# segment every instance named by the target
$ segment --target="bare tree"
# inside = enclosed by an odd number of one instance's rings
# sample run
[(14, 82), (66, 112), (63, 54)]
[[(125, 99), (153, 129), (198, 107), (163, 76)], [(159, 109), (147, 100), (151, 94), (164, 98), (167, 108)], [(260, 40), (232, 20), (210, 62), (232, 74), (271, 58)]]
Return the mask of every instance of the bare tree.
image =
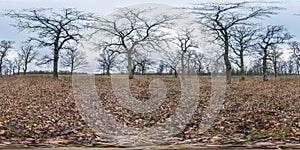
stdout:
[(273, 10), (278, 9), (274, 7), (269, 7), (265, 8), (256, 6), (249, 6), (246, 4), (252, 4), (248, 2), (239, 2), (237, 3), (208, 3), (210, 4), (205, 3), (197, 5), (192, 8), (193, 13), (197, 15), (200, 20), (199, 22), (207, 28), (207, 30), (211, 32), (215, 39), (214, 42), (216, 42), (223, 48), (223, 52), (224, 60), (226, 68), (226, 80), (229, 85), (231, 82), (231, 72), (232, 68), (231, 63), (229, 59), (230, 41), (231, 29), (238, 25), (247, 24), (248, 19), (263, 17), (269, 17), (270, 15), (277, 14)]
[(86, 54), (82, 51), (81, 51), (75, 47), (68, 47), (64, 49), (67, 51), (63, 52), (63, 53), (61, 61), (61, 64), (66, 67), (70, 67), (70, 70), (72, 76), (74, 71), (75, 70), (80, 69), (85, 67), (89, 64), (88, 63), (86, 59)]
[(288, 60), (287, 62), (287, 66), (288, 74), (291, 75), (293, 74), (294, 70), (295, 69), (293, 64), (294, 64), (292, 60)]
[[(59, 52), (64, 48), (66, 44), (70, 43), (77, 44), (83, 37), (83, 33), (80, 32), (85, 29), (87, 21), (91, 21), (94, 17), (93, 14), (86, 13), (70, 8), (66, 9), (62, 9), (60, 13), (51, 9), (29, 9), (23, 10), (18, 12), (14, 10), (12, 10), (6, 13), (6, 16), (10, 17), (16, 20), (16, 24), (14, 26), (18, 28), (21, 31), (26, 30), (36, 33), (36, 37), (30, 37), (28, 41), (34, 41), (38, 43), (40, 47), (51, 47), (53, 50), (53, 59), (47, 59), (48, 62), (53, 60), (53, 75), (54, 79), (58, 79), (58, 72)], [(46, 58), (50, 56), (47, 54)]]
[(198, 52), (194, 51), (193, 57), (192, 60), (193, 65), (194, 63), (194, 68), (196, 68), (197, 72), (197, 74), (201, 74), (202, 73), (205, 66), (204, 65), (205, 57), (203, 53)]
[(292, 51), (292, 56), (299, 60), (300, 60), (300, 43), (296, 41), (291, 41), (293, 42), (288, 43), (290, 47), (290, 48)]
[(289, 46), (292, 51), (291, 56), (297, 60), (299, 63), (300, 61), (300, 43), (296, 41), (292, 41), (294, 42), (290, 42), (289, 45)]
[(15, 58), (14, 59), (14, 63), (16, 67), (17, 71), (17, 75), (19, 75), (22, 67), (23, 65), (22, 61), (22, 57), (19, 55)]
[(160, 75), (162, 75), (164, 71), (167, 66), (166, 62), (163, 60), (159, 60), (158, 65), (157, 73)]
[(15, 65), (14, 65), (13, 61), (9, 60), (10, 59), (5, 59), (4, 62), (4, 71), (5, 69), (4, 74), (6, 75), (10, 75), (14, 74), (15, 69)]
[(245, 71), (244, 62), (244, 56), (245, 56), (252, 50), (250, 49), (254, 47), (254, 43), (255, 35), (257, 30), (253, 29), (254, 28), (246, 25), (239, 25), (241, 26), (236, 26), (231, 29), (232, 30), (231, 32), (233, 40), (230, 42), (230, 46), (233, 51), (233, 53), (238, 57), (233, 59), (234, 63), (239, 67), (240, 71), (241, 79), (244, 78)]
[(292, 41), (294, 42), (290, 42), (289, 45), (290, 49), (292, 50), (291, 55), (289, 59), (293, 61), (295, 64), (297, 69), (297, 73), (299, 76), (300, 72), (300, 43), (296, 41)]
[(180, 64), (180, 60), (181, 56), (179, 52), (178, 54), (178, 51), (169, 51), (171, 52), (166, 52), (165, 55), (164, 60), (167, 64), (168, 67), (173, 71), (174, 71), (175, 78), (177, 78), (178, 74), (178, 68)]
[(18, 53), (18, 54), (21, 59), (23, 66), (23, 74), (25, 75), (27, 71), (28, 65), (30, 63), (37, 57), (38, 53), (35, 49), (34, 51), (34, 47), (32, 45), (26, 44), (24, 45), (23, 45)]
[(277, 45), (285, 43), (288, 40), (292, 38), (292, 36), (288, 33), (284, 27), (285, 26), (267, 26), (266, 28), (261, 30), (262, 31), (258, 36), (259, 41), (257, 44), (259, 47), (258, 54), (262, 57), (263, 63), (263, 81), (268, 81), (268, 68), (267, 61), (270, 57), (271, 50), (272, 46), (277, 46)]
[(134, 60), (134, 61), (138, 68), (138, 71), (141, 72), (141, 75), (145, 75), (147, 68), (148, 65), (149, 67), (152, 63), (151, 59), (150, 59), (144, 54), (137, 54), (137, 55)]
[(278, 61), (278, 65), (277, 63), (278, 67), (278, 74), (282, 74), (281, 75), (285, 74), (285, 70), (287, 63), (285, 62), (287, 61), (282, 60)]
[(106, 72), (105, 74), (108, 75), (110, 75), (110, 70), (115, 66), (117, 62), (117, 58), (118, 54), (115, 52), (109, 49), (105, 48), (103, 50), (102, 48), (102, 53), (100, 53), (100, 57), (98, 58), (98, 62), (101, 70), (102, 69), (103, 69), (103, 73)]
[[(180, 68), (181, 77), (184, 81), (184, 76), (187, 72), (185, 69), (186, 68), (188, 68), (188, 72), (191, 72), (189, 70), (190, 64), (189, 66), (190, 60), (190, 55), (188, 54), (192, 54), (192, 52), (195, 48), (199, 48), (198, 47), (195, 41), (193, 36), (192, 35), (193, 29), (187, 29), (187, 28), (183, 30), (178, 32), (174, 43), (178, 49), (179, 50), (177, 50), (180, 55), (180, 59), (181, 69)], [(188, 65), (185, 65), (186, 64)]]
[(102, 33), (110, 39), (106, 40), (104, 38), (101, 44), (104, 47), (112, 47), (110, 46), (118, 47), (113, 51), (121, 54), (125, 54), (127, 58), (127, 65), (128, 75), (130, 79), (134, 77), (133, 66), (133, 57), (135, 53), (142, 50), (159, 49), (159, 43), (163, 41), (166, 34), (161, 28), (168, 28), (168, 26), (176, 17), (171, 16), (162, 14), (149, 18), (146, 17), (147, 13), (153, 11), (153, 9), (140, 9), (122, 8), (118, 10), (118, 13), (113, 15), (110, 19), (100, 18), (98, 25), (94, 27), (97, 31)]
[(262, 74), (263, 70), (262, 72), (263, 68), (261, 63), (261, 59), (257, 59), (257, 58), (253, 60), (252, 59), (252, 63), (251, 70), (252, 70), (254, 75), (262, 75), (263, 73)]
[(0, 43), (0, 75), (2, 75), (2, 70), (4, 63), (6, 57), (7, 57), (9, 50), (10, 50), (14, 47), (11, 45), (15, 42), (11, 41), (2, 40)]
[(279, 48), (275, 46), (272, 46), (271, 49), (270, 56), (269, 58), (273, 65), (273, 68), (275, 77), (279, 76), (278, 75), (278, 64), (280, 60), (280, 58), (283, 54), (282, 49)]

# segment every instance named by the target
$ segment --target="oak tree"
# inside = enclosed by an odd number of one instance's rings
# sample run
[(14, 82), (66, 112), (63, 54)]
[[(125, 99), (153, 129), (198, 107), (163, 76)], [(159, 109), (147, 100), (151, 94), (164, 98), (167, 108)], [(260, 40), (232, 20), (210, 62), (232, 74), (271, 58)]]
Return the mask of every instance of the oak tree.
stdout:
[(12, 41), (2, 40), (0, 43), (0, 75), (2, 75), (3, 67), (5, 60), (8, 55), (8, 52), (13, 48), (12, 44), (13, 46), (14, 41)]
[(231, 82), (231, 78), (232, 66), (229, 58), (230, 46), (230, 38), (231, 32), (230, 34), (231, 29), (238, 25), (248, 24), (250, 19), (256, 18), (267, 17), (277, 13), (273, 10), (277, 10), (280, 8), (274, 7), (265, 7), (251, 6), (251, 2), (238, 2), (234, 3), (201, 3), (191, 8), (192, 12), (199, 18), (199, 23), (203, 25), (206, 29), (208, 31), (212, 34), (214, 38), (213, 42), (215, 42), (223, 48), (223, 56), (226, 69), (226, 81), (229, 85)]
[[(51, 9), (26, 9), (21, 11), (13, 10), (8, 11), (5, 15), (11, 18), (15, 19), (16, 22), (13, 26), (18, 28), (20, 31), (27, 30), (29, 33), (34, 32), (30, 38), (29, 36), (29, 41), (33, 41), (38, 43), (39, 47), (50, 47), (52, 50), (53, 58), (46, 61), (53, 61), (53, 75), (54, 79), (58, 79), (58, 70), (59, 54), (61, 50), (65, 48), (66, 45), (70, 44), (74, 45), (79, 43), (82, 38), (84, 38), (83, 30), (85, 30), (87, 23), (95, 20), (93, 14), (89, 13), (85, 13), (81, 11), (74, 9), (70, 8), (66, 8), (59, 11)], [(48, 58), (48, 54), (45, 58)]]

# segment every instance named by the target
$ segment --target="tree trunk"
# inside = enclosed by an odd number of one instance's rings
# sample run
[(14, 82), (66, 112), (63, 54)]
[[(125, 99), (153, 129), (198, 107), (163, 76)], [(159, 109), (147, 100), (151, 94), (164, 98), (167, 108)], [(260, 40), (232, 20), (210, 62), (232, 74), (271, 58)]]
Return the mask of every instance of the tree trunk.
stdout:
[(274, 69), (275, 77), (279, 76), (278, 75), (277, 72), (277, 64), (278, 63), (274, 62)]
[(143, 67), (142, 65), (142, 75), (145, 75), (145, 70), (146, 70), (144, 65)]
[(2, 76), (2, 64), (3, 62), (1, 58), (0, 65), (0, 76)]
[(25, 64), (24, 67), (23, 71), (23, 75), (26, 75), (27, 69), (27, 64)]
[(74, 57), (72, 57), (71, 64), (71, 77), (73, 75), (74, 67)]
[(265, 53), (265, 56), (263, 58), (263, 81), (268, 81), (267, 67), (267, 57)]
[(54, 62), (53, 67), (53, 77), (56, 81), (58, 78), (58, 67), (59, 53), (57, 49), (55, 49), (54, 52), (54, 60), (53, 64)]
[(210, 74), (210, 70), (208, 66), (206, 67), (207, 73), (209, 76)]
[(71, 77), (73, 74), (74, 69), (72, 65), (71, 70)]
[(132, 59), (131, 52), (129, 52), (128, 55), (128, 75), (129, 79), (133, 79), (134, 77), (132, 65)]
[(110, 66), (107, 66), (106, 71), (106, 75), (108, 75), (109, 77), (110, 73)]
[(244, 66), (244, 62), (243, 55), (241, 55), (240, 57), (241, 65), (241, 69), (240, 67), (241, 71), (241, 78), (243, 79), (245, 76)]
[(226, 68), (226, 82), (227, 84), (231, 84), (231, 75), (232, 71), (231, 73), (232, 69), (231, 64), (229, 58), (229, 39), (227, 38), (225, 38), (225, 45), (224, 60)]
[(184, 79), (185, 70), (184, 65), (184, 57), (182, 52), (181, 57), (181, 75), (183, 81)]
[(190, 58), (188, 58), (187, 63), (187, 67), (188, 71), (187, 69), (187, 74), (190, 75), (191, 74), (190, 67)]

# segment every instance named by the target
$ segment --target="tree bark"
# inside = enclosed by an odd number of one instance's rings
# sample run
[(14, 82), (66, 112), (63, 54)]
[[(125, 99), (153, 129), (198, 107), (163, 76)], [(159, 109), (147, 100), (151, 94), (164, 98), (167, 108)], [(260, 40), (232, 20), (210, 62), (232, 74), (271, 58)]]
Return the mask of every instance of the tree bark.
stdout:
[(274, 62), (274, 69), (275, 77), (279, 76), (278, 75), (277, 70), (277, 64), (278, 63)]
[(54, 62), (53, 69), (53, 77), (56, 81), (58, 78), (58, 67), (59, 53), (57, 49), (55, 49), (54, 52), (54, 57), (53, 64)]
[(267, 67), (267, 57), (265, 53), (265, 56), (263, 58), (263, 81), (268, 81)]
[(71, 70), (71, 77), (73, 75), (73, 71), (74, 69), (72, 65)]
[(73, 75), (74, 67), (74, 57), (72, 57), (71, 64), (71, 77)]
[[(231, 84), (231, 75), (232, 71), (231, 73), (232, 69), (231, 64), (229, 58), (229, 39), (227, 38), (225, 38), (225, 45), (224, 50), (225, 48), (224, 56), (224, 60), (226, 68), (226, 82), (227, 84)], [(229, 36), (224, 36), (227, 37)]]
[(182, 52), (181, 57), (181, 74), (182, 80), (186, 79), (184, 77), (185, 72), (184, 63), (184, 57)]
[(106, 75), (108, 75), (109, 77), (110, 73), (110, 66), (108, 65), (106, 69)]
[(132, 63), (132, 55), (130, 51), (128, 54), (128, 75), (129, 79), (133, 79), (134, 77)]
[(3, 62), (1, 60), (0, 65), (0, 76), (2, 76), (2, 64)]
[(24, 67), (23, 71), (23, 75), (26, 75), (27, 69), (27, 64), (25, 64)]
[(241, 78), (244, 78), (245, 77), (244, 64), (244, 59), (242, 54), (240, 58), (241, 64), (241, 69), (240, 67), (241, 71)]
[(146, 67), (144, 66), (142, 66), (142, 75), (146, 75), (145, 74)]

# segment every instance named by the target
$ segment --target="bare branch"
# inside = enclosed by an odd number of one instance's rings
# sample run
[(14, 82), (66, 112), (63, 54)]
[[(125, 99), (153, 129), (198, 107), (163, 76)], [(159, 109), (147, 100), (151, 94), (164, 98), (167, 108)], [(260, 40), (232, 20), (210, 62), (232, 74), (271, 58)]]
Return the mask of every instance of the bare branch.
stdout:
[(39, 47), (48, 47), (52, 48), (53, 52), (53, 58), (49, 59), (47, 54), (44, 58), (47, 60), (42, 61), (37, 65), (48, 63), (51, 61), (54, 61), (53, 66), (53, 74), (55, 79), (59, 78), (58, 77), (58, 64), (59, 54), (60, 50), (65, 48), (65, 45), (73, 44), (74, 45), (78, 44), (80, 41), (84, 39), (84, 31), (91, 21), (95, 21), (96, 19), (93, 14), (89, 13), (85, 13), (72, 8), (63, 9), (59, 12), (57, 12), (52, 9), (46, 9), (44, 8), (40, 9), (27, 9), (20, 11), (12, 10), (8, 11), (5, 15), (11, 18), (15, 19), (16, 23), (12, 25), (21, 31), (27, 30), (29, 32), (33, 32), (37, 35), (29, 38), (29, 41), (37, 43)]
[(111, 52), (116, 52), (120, 54), (126, 54), (127, 59), (128, 63), (128, 72), (132, 78), (133, 77), (132, 68), (133, 58), (135, 54), (139, 51), (144, 50), (148, 51), (161, 49), (160, 45), (165, 39), (163, 38), (167, 35), (162, 29), (166, 28), (178, 17), (167, 15), (162, 14), (152, 17), (146, 17), (149, 12), (153, 11), (153, 9), (134, 9), (125, 7), (118, 9), (117, 13), (113, 15), (109, 18), (100, 18), (98, 22), (94, 25), (95, 33), (92, 34), (100, 33), (100, 34), (105, 36), (101, 42), (97, 43), (98, 47), (107, 49)]

